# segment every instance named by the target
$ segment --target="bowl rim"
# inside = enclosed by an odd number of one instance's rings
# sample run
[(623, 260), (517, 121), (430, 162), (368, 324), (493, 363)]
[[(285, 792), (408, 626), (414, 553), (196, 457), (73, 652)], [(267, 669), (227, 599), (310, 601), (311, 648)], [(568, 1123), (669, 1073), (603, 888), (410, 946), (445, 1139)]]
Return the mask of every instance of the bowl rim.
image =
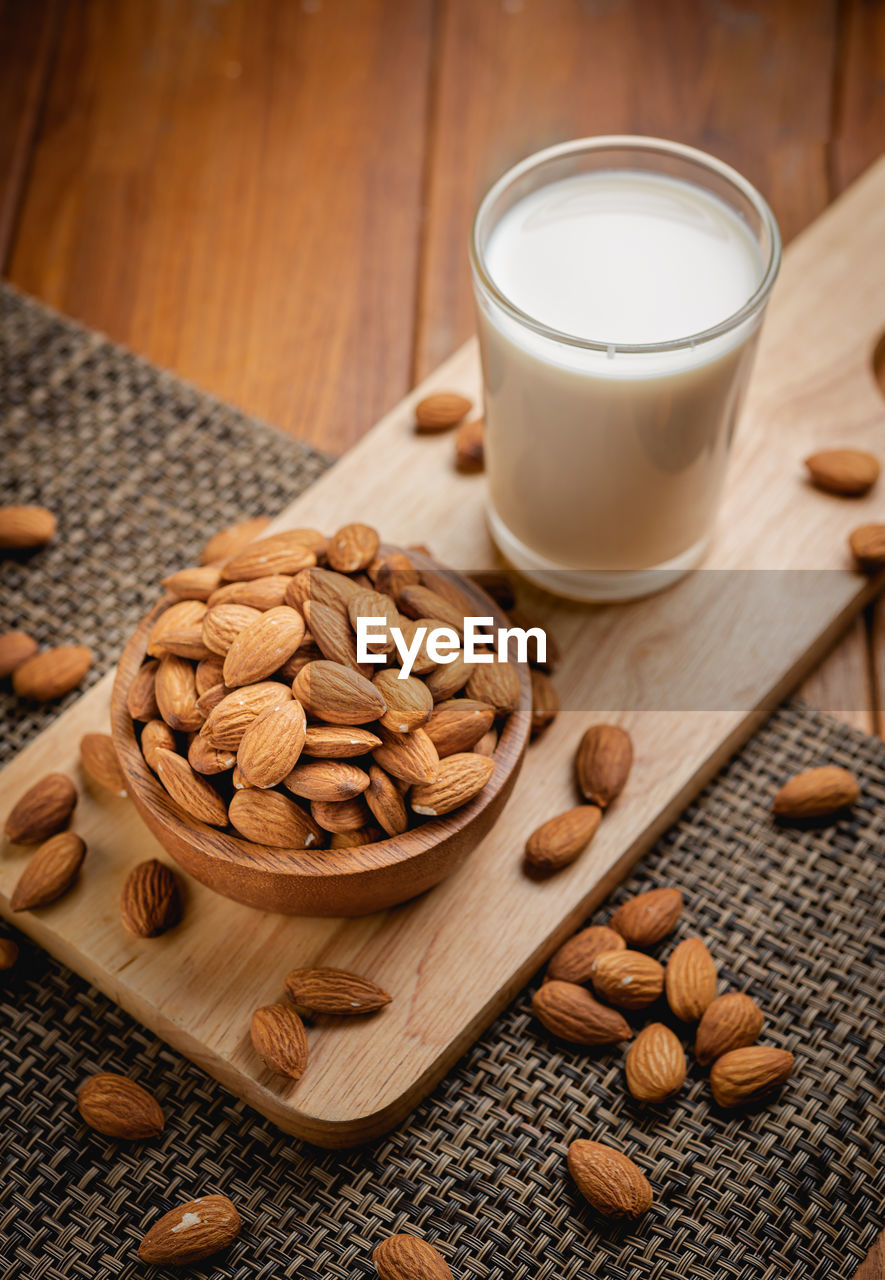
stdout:
[[(403, 864), (463, 832), (495, 799), (520, 761), (528, 740), (531, 723), (531, 681), (529, 664), (514, 662), (520, 681), (520, 704), (505, 720), (493, 758), (495, 766), (487, 785), (473, 799), (450, 814), (434, 818), (404, 832), (374, 843), (337, 849), (300, 849), (261, 845), (184, 815), (145, 762), (127, 706), (128, 687), (145, 658), (148, 635), (154, 622), (177, 598), (167, 594), (142, 618), (126, 644), (118, 662), (111, 698), (111, 729), (128, 786), (171, 839), (196, 845), (209, 860), (235, 867), (242, 873), (254, 872), (308, 880), (364, 874)], [(497, 604), (472, 579), (446, 567), (423, 553), (406, 551), (416, 567), (425, 572), (440, 573), (476, 602), (478, 616), (492, 615), (496, 627), (512, 625)]]

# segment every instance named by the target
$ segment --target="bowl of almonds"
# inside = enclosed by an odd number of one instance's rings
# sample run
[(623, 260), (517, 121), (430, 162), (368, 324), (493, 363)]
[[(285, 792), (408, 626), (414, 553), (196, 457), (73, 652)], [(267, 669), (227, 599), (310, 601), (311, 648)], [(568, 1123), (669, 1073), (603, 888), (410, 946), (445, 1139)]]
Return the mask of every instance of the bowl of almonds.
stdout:
[(505, 630), (508, 620), (474, 581), (438, 566), (426, 553), (385, 546), (370, 526), (351, 523), (330, 538), (307, 528), (260, 537), (225, 560), (182, 570), (163, 581), (167, 594), (140, 623), (120, 659), (112, 699), (112, 733), (131, 798), (165, 849), (194, 877), (228, 897), (265, 910), (308, 915), (359, 915), (386, 908), (423, 893), (457, 868), (492, 826), (513, 787), (530, 732), (531, 676), (510, 649), (465, 639), (475, 619)]

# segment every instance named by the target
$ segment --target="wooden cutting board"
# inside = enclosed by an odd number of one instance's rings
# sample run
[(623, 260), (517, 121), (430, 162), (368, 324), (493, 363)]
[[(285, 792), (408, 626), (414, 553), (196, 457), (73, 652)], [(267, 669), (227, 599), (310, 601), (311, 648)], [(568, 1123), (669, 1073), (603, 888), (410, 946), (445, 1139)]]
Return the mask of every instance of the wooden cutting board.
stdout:
[[(854, 502), (823, 495), (806, 485), (800, 460), (816, 448), (847, 443), (883, 452), (885, 408), (873, 374), (874, 351), (885, 328), (885, 160), (873, 168), (789, 248), (773, 299), (715, 542), (704, 570), (664, 595), (624, 607), (583, 608), (527, 591), (528, 606), (555, 632), (564, 656), (555, 678), (566, 709), (529, 755), (504, 816), (458, 874), (412, 905), (358, 920), (308, 920), (261, 914), (189, 884), (185, 923), (159, 940), (137, 941), (124, 932), (116, 914), (120, 888), (132, 863), (161, 852), (128, 803), (85, 791), (75, 820), (90, 849), (79, 886), (66, 899), (39, 913), (16, 916), (13, 923), (285, 1130), (325, 1147), (355, 1144), (392, 1128), (422, 1098), (556, 946), (611, 889), (778, 700), (807, 672), (871, 595), (875, 585), (851, 570), (845, 539), (853, 526), (884, 516), (881, 494)], [(372, 430), (362, 442), (278, 518), (277, 528), (309, 523), (330, 531), (348, 519), (367, 519), (390, 541), (429, 544), (436, 557), (464, 571), (497, 563), (483, 523), (483, 478), (458, 476), (452, 468), (452, 439), (414, 436), (412, 404), (433, 388), (454, 387), (478, 397), (477, 353), (471, 342)], [(292, 967), (316, 963), (357, 969), (395, 993), (394, 1002), (375, 1019), (310, 1029), (310, 1069), (297, 1085), (267, 1073), (251, 1049), (247, 1028), (254, 1007), (281, 997), (283, 976)], [(589, 722), (616, 717), (631, 729), (638, 753), (629, 787), (578, 864), (544, 884), (525, 878), (519, 861), (526, 836), (539, 822), (574, 802), (571, 761), (577, 739)], [(78, 776), (78, 743), (83, 732), (107, 728), (110, 675), (63, 715), (4, 770), (0, 782), (0, 821), (32, 779), (52, 769)], [(9, 896), (28, 855), (7, 845), (0, 856), (0, 911), (10, 919)]]

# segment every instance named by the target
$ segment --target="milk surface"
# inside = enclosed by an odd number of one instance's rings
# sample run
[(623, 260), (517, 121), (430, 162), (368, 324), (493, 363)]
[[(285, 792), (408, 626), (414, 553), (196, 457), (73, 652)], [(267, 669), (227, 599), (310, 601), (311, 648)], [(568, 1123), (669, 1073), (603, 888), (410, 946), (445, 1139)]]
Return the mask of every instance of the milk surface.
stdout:
[(620, 344), (655, 344), (693, 337), (733, 316), (751, 298), (763, 276), (763, 261), (752, 232), (726, 204), (698, 186), (660, 175), (626, 169), (576, 175), (541, 188), (512, 206), (493, 229), (484, 250), (487, 273), (508, 301), (536, 322), (570, 336), (606, 345), (601, 352), (537, 333), (479, 291), (478, 314), (485, 384), (487, 464), (493, 533), (504, 551), (519, 567), (632, 573), (699, 558), (706, 546), (723, 480), (728, 448), (750, 368), (760, 319), (758, 315), (719, 337), (675, 350), (634, 353), (617, 350)]

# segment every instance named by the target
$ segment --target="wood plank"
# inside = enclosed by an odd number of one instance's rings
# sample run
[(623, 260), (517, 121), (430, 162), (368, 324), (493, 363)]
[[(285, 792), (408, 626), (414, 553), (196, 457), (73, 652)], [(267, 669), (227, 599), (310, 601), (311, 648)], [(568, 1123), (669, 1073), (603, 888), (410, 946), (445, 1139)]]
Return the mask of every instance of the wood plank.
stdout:
[(870, 1250), (859, 1270), (855, 1274), (852, 1280), (885, 1280), (885, 1231), (883, 1231)]
[(0, 0), (0, 270), (5, 264), (24, 189), (37, 122), (42, 103), (58, 19), (58, 0)]
[(69, 6), (10, 267), (13, 282), (212, 391), (327, 449), (344, 449), (410, 386), (411, 320), (416, 277), (431, 20), (431, 0), (350, 0), (322, 5), (279, 4), (274, 0), (191, 0), (186, 4), (158, 4), (153, 0), (86, 0)]
[[(130, 807), (83, 797), (76, 821), (91, 846), (82, 882), (69, 899), (15, 922), (285, 1129), (325, 1145), (345, 1145), (381, 1133), (406, 1114), (520, 987), (549, 951), (597, 904), (784, 693), (812, 666), (877, 587), (850, 568), (845, 539), (859, 512), (873, 510), (874, 496), (849, 507), (805, 485), (796, 461), (827, 435), (836, 413), (848, 440), (867, 445), (880, 431), (880, 408), (864, 353), (885, 290), (885, 160), (791, 246), (773, 300), (707, 574), (696, 573), (670, 592), (629, 606), (591, 609), (536, 597), (536, 614), (556, 632), (564, 652), (556, 680), (566, 709), (528, 757), (503, 817), (458, 873), (410, 906), (356, 921), (294, 919), (248, 911), (193, 885), (188, 924), (153, 943), (127, 937), (115, 916), (118, 891), (131, 863), (157, 850)], [(329, 516), (373, 520), (393, 542), (433, 540), (438, 556), (454, 566), (478, 568), (496, 561), (483, 524), (483, 481), (453, 471), (450, 438), (417, 437), (412, 427), (413, 402), (431, 388), (451, 385), (475, 396), (480, 386), (475, 344), (470, 343), (282, 515), (277, 525), (329, 525)], [(396, 996), (383, 1015), (360, 1026), (311, 1029), (311, 1068), (295, 1086), (267, 1076), (249, 1047), (247, 1029), (251, 1009), (279, 996), (282, 976), (293, 965), (320, 962), (368, 972)], [(562, 875), (539, 885), (521, 873), (520, 854), (527, 830), (573, 802), (571, 757), (580, 731), (614, 705), (638, 748), (629, 792), (605, 819), (587, 854)], [(89, 692), (11, 763), (0, 777), (0, 820), (27, 784), (50, 767), (74, 771), (80, 734), (106, 724), (109, 678)], [(0, 860), (0, 909), (4, 914), (23, 859), (9, 849)], [(691, 691), (712, 672), (710, 701), (664, 703), (663, 693)], [(237, 965), (230, 966), (229, 938), (238, 938)], [(612, 676), (603, 705), (599, 672)], [(717, 596), (717, 582), (733, 584), (735, 593)]]
[(415, 364), (415, 378), (424, 376), (474, 331), (467, 257), (467, 234), (475, 208), (490, 183), (511, 164), (539, 148), (570, 137), (610, 133), (645, 133), (695, 144), (738, 166), (770, 199), (787, 240), (808, 223), (829, 201), (825, 151), (830, 129), (833, 48), (837, 8), (835, 0), (782, 0), (723, 5), (714, 0), (689, 0), (657, 5), (634, 0), (588, 5), (576, 0), (548, 0), (543, 4), (476, 4), (471, 0), (447, 0), (442, 14), (430, 153), (428, 203)]
[(878, 722), (874, 714), (874, 690), (871, 660), (871, 615), (866, 614), (855, 621), (846, 634), (797, 690), (798, 694), (813, 706), (866, 733), (878, 733)]

